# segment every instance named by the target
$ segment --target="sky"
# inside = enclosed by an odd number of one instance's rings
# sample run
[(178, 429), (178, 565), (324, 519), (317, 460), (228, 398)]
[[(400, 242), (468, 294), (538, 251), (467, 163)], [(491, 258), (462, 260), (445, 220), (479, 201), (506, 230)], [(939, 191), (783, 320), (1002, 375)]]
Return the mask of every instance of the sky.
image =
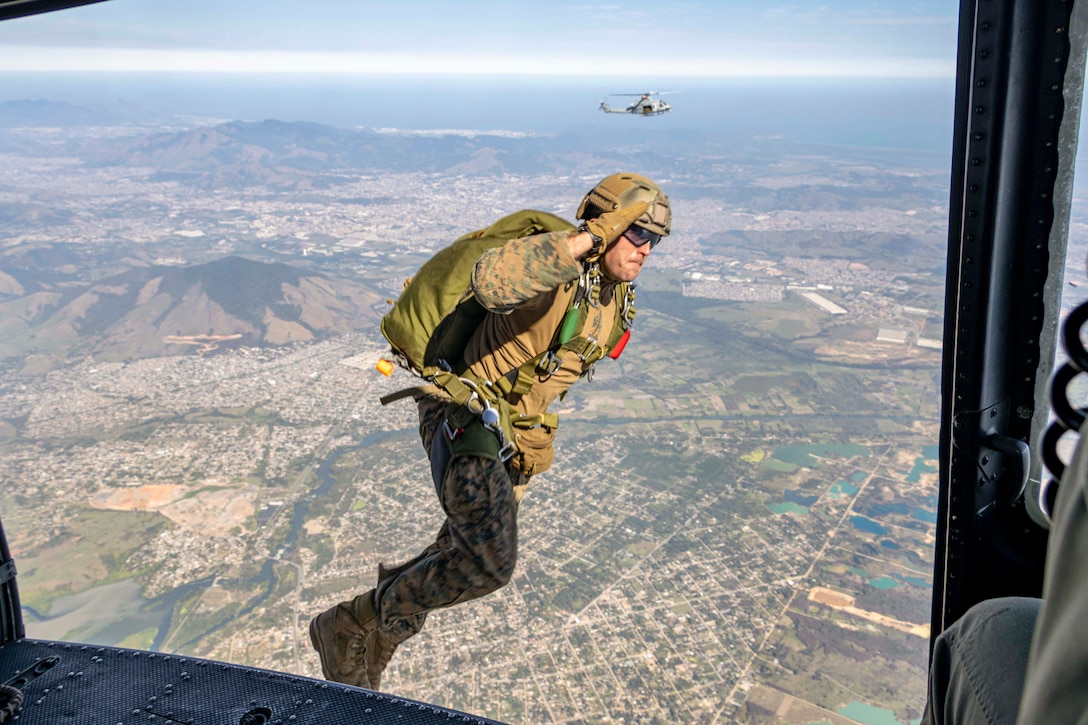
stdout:
[(953, 0), (835, 0), (789, 3), (754, 0), (626, 0), (614, 3), (551, 2), (547, 0), (402, 0), (396, 3), (361, 0), (110, 0), (104, 3), (0, 23), (0, 81), (4, 72), (95, 71), (405, 75), (465, 76), (478, 75), (638, 78), (768, 78), (953, 78), (958, 4)]

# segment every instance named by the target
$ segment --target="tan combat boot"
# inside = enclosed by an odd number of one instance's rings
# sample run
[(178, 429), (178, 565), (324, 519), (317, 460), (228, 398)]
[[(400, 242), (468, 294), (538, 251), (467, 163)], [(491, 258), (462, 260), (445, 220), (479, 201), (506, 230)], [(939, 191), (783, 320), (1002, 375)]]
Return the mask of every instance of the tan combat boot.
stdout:
[(369, 666), (366, 654), (366, 644), (369, 636), (377, 630), (377, 620), (373, 605), (373, 590), (346, 602), (342, 602), (315, 617), (310, 623), (309, 632), (312, 645), (319, 654), (323, 676), (328, 680), (365, 688), (372, 689), (368, 675)]
[[(377, 628), (367, 636), (364, 649), (367, 674), (371, 689), (378, 690), (380, 686), (382, 674), (399, 643), (387, 634)], [(420, 556), (403, 564), (388, 570), (384, 564), (379, 563), (378, 572), (378, 583), (375, 592), (375, 597), (386, 589), (391, 582), (405, 570), (416, 563)]]
[(370, 683), (370, 689), (379, 690), (382, 674), (399, 643), (394, 638), (378, 629), (370, 633), (366, 640), (364, 650), (367, 677)]

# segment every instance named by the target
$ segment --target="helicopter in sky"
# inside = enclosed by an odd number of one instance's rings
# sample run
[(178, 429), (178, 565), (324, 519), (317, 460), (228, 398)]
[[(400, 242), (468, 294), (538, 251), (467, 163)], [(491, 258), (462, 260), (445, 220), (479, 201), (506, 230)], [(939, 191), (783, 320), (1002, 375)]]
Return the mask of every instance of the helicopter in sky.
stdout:
[(622, 109), (610, 107), (605, 101), (601, 101), (600, 109), (606, 113), (622, 113), (646, 116), (660, 115), (671, 111), (671, 106), (663, 100), (656, 99), (652, 96), (668, 95), (677, 91), (665, 92), (648, 91), (644, 93), (624, 94), (610, 94), (610, 96), (637, 96), (638, 100)]

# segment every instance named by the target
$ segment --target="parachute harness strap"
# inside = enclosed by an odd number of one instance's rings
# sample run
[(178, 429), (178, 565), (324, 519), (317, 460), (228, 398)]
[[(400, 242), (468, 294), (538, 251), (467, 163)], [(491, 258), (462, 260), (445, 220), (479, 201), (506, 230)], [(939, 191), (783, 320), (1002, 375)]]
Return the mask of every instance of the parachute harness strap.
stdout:
[(635, 296), (635, 282), (629, 282), (624, 285), (625, 290), (624, 299), (621, 305), (619, 319), (623, 330), (629, 330), (632, 326), (635, 314), (634, 302)]
[[(594, 365), (608, 354), (615, 340), (610, 340), (605, 344), (595, 338), (579, 335), (561, 342), (557, 331), (556, 338), (547, 350), (531, 358), (515, 369), (493, 381), (474, 381), (456, 374), (446, 365), (429, 379), (448, 393), (459, 404), (468, 405), (473, 396), (486, 400), (492, 408), (507, 408), (507, 417), (513, 427), (533, 427), (537, 424), (555, 428), (555, 423), (535, 420), (540, 416), (525, 418), (512, 409), (506, 399), (511, 395), (524, 396), (530, 392), (538, 376), (545, 377), (555, 374), (560, 369), (565, 352), (574, 352), (588, 368), (587, 374), (591, 375)], [(585, 264), (571, 299), (570, 309), (599, 307), (602, 284), (600, 266), (595, 262)], [(635, 315), (634, 300), (634, 283), (623, 283), (623, 299), (617, 316), (620, 328), (625, 331), (630, 329)], [(555, 415), (545, 414), (548, 420), (554, 419)]]
[[(561, 328), (557, 332), (549, 349), (529, 361), (518, 369), (514, 391), (523, 395), (531, 389), (535, 375), (547, 377), (556, 373), (561, 368), (563, 352), (570, 350), (576, 350), (582, 360), (587, 362), (586, 339), (581, 337), (567, 337), (567, 317), (578, 309), (584, 317), (590, 307), (599, 308), (602, 286), (599, 265), (594, 262), (584, 265)], [(595, 344), (596, 340), (589, 340)], [(531, 370), (528, 363), (532, 363)]]
[(593, 308), (599, 307), (602, 284), (599, 264), (595, 261), (585, 264), (583, 274), (579, 277), (578, 288), (573, 301), (574, 305), (580, 304), (584, 299)]
[[(468, 371), (458, 375), (449, 364), (440, 364), (432, 375), (423, 378), (441, 389), (498, 437), (500, 445), (499, 459), (505, 462), (517, 451), (513, 440), (514, 430), (541, 427), (555, 429), (558, 425), (558, 415), (550, 413), (527, 416), (517, 412), (507, 399), (511, 395), (523, 396), (531, 390), (538, 375), (546, 377), (559, 371), (566, 351), (574, 352), (589, 368), (590, 376), (596, 362), (606, 356), (609, 348), (594, 338), (579, 335), (560, 343), (558, 331), (551, 347), (495, 381), (481, 380)], [(585, 263), (569, 308), (599, 308), (603, 284), (599, 264), (595, 261)], [(624, 330), (629, 328), (635, 314), (633, 284), (625, 284), (618, 321)], [(383, 397), (383, 404), (426, 390), (418, 387)]]
[(446, 371), (440, 371), (433, 376), (433, 382), (445, 391), (470, 414), (480, 420), (482, 426), (497, 436), (500, 445), (498, 456), (501, 463), (510, 459), (517, 450), (512, 438), (511, 407), (488, 382), (475, 380)]
[(471, 377), (441, 371), (433, 376), (433, 382), (448, 393), (455, 402), (461, 405), (471, 414), (479, 419), (485, 428), (496, 434), (500, 443), (500, 460), (505, 461), (516, 452), (512, 430), (541, 427), (556, 428), (558, 424), (558, 416), (550, 412), (529, 416), (517, 412), (505, 398), (504, 388), (508, 389), (509, 385), (497, 385), (487, 381), (476, 380)]

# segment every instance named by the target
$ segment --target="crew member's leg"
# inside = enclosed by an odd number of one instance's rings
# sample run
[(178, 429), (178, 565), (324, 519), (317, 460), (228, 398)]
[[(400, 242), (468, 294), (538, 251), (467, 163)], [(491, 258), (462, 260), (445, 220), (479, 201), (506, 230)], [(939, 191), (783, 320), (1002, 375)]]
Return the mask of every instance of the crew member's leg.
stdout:
[(448, 543), (404, 570), (381, 591), (377, 606), (383, 630), (390, 627), (396, 620), (486, 595), (506, 584), (513, 573), (517, 550), (516, 507), (512, 483), (501, 462), (476, 457), (460, 456), (451, 460), (443, 483), (442, 504), (447, 514)]
[(1088, 710), (1088, 571), (1088, 422), (1080, 428), (1079, 439), (1073, 459), (1063, 475), (1055, 504), (1054, 521), (1049, 536), (1042, 605), (1034, 638), (1022, 701), (1019, 723), (1085, 723)]
[[(373, 644), (367, 657), (367, 643), (377, 628), (377, 617), (374, 605), (374, 588), (345, 602), (341, 602), (314, 618), (310, 625), (310, 639), (320, 658), (323, 676), (327, 679), (361, 687), (377, 689), (380, 679), (380, 670), (376, 682), (371, 682), (367, 660), (374, 662), (375, 658), (388, 660), (396, 644), (385, 653), (378, 652), (377, 642)], [(422, 442), (429, 455), (434, 435), (443, 421), (447, 402), (431, 395), (418, 400), (420, 422), (419, 429)], [(444, 523), (434, 543), (412, 560), (390, 569), (379, 563), (377, 589), (382, 588), (402, 572), (439, 550), (447, 548), (449, 540), (448, 526)], [(398, 634), (401, 642), (422, 628), (426, 614), (421, 613), (398, 623), (401, 630)]]
[(380, 687), (381, 675), (398, 645), (419, 632), (429, 611), (486, 595), (505, 585), (512, 575), (516, 561), (516, 506), (513, 487), (501, 463), (482, 458), (461, 456), (452, 459), (443, 482), (442, 504), (448, 516), (437, 541), (413, 560), (388, 571), (380, 567), (378, 586), (372, 601), (368, 598), (361, 602), (366, 608), (356, 614), (361, 620), (377, 621), (377, 628), (366, 637), (364, 652), (368, 683), (371, 690)]
[(939, 636), (935, 643), (929, 678), (929, 695), (923, 718), (924, 725), (1013, 725), (1016, 721), (1034, 627), (1040, 604), (1037, 598), (1007, 597), (984, 601), (974, 606)]
[[(421, 630), (428, 612), (491, 593), (506, 584), (513, 574), (517, 552), (516, 517), (519, 497), (503, 463), (475, 456), (456, 456), (449, 461), (440, 491), (440, 500), (447, 517), (435, 541), (412, 560), (392, 568), (380, 565), (377, 588), (340, 604), (315, 618), (311, 624), (311, 640), (320, 655), (325, 678), (375, 689), (380, 686), (381, 674), (398, 645)], [(446, 402), (430, 396), (419, 400), (421, 438), (429, 454), (444, 417)], [(519, 475), (518, 492), (526, 490)]]
[[(412, 560), (393, 568), (379, 567), (379, 579), (369, 611), (360, 612), (361, 617), (377, 616), (378, 628), (366, 638), (365, 658), (370, 688), (380, 687), (381, 675), (398, 645), (419, 632), (429, 611), (482, 596), (494, 591), (509, 582), (516, 562), (517, 542), (516, 516), (518, 495), (503, 463), (474, 456), (458, 456), (449, 460), (439, 493), (447, 517), (435, 542)], [(445, 402), (424, 398), (419, 404), (421, 437), (429, 454), (435, 437), (442, 434), (440, 426), (444, 418)], [(515, 488), (524, 491), (524, 484)]]

